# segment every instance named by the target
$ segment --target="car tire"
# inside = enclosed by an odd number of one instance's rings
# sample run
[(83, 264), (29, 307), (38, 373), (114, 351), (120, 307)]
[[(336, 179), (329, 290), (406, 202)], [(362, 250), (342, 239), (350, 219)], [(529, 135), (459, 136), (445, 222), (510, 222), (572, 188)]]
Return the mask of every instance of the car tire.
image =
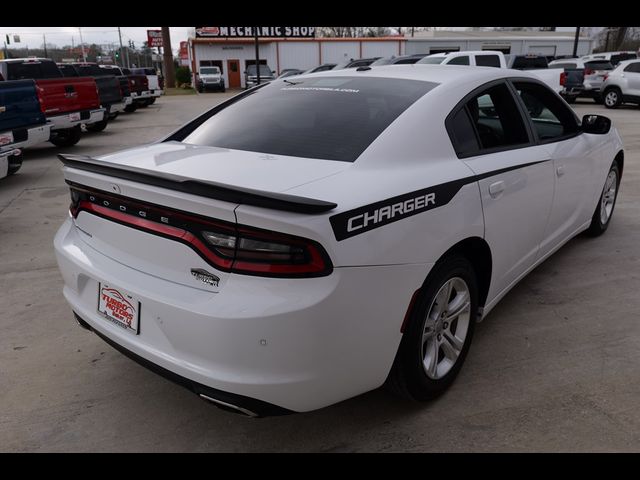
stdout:
[(22, 165), (23, 161), (23, 154), (21, 153), (18, 155), (14, 155), (9, 157), (8, 162), (8, 167), (7, 176), (13, 175), (14, 174), (19, 171)]
[(617, 161), (614, 161), (607, 175), (603, 189), (589, 227), (587, 231), (588, 235), (594, 237), (603, 234), (607, 229), (612, 218), (619, 189), (620, 181), (620, 170)]
[(146, 100), (142, 102), (141, 102), (139, 106), (141, 108), (147, 108), (149, 106), (149, 102), (150, 101)]
[(133, 103), (129, 105), (127, 105), (124, 110), (124, 111), (128, 113), (132, 113), (136, 111), (138, 107), (137, 104)]
[(99, 132), (104, 131), (107, 126), (109, 120), (108, 118), (103, 120), (102, 121), (91, 124), (86, 125), (87, 130), (93, 132)]
[(604, 103), (603, 96), (600, 94), (595, 94), (593, 97), (593, 99), (595, 103), (600, 105)]
[(224, 87), (222, 87), (220, 91), (223, 93), (227, 92), (226, 91), (226, 88)]
[(119, 113), (120, 112), (114, 112), (116, 113), (112, 113), (109, 115), (109, 119), (111, 120), (115, 120), (118, 117)]
[(156, 101), (156, 97), (154, 97), (150, 99), (148, 104), (151, 105), (155, 103)]
[(611, 109), (617, 108), (622, 102), (622, 93), (620, 89), (616, 87), (613, 87), (606, 90), (603, 95), (603, 102), (605, 107)]
[[(442, 394), (452, 384), (464, 362), (472, 341), (478, 308), (478, 292), (476, 275), (472, 265), (465, 257), (456, 254), (448, 256), (436, 263), (417, 295), (404, 327), (404, 333), (393, 366), (385, 384), (388, 389), (403, 397), (420, 401), (430, 400)], [(452, 305), (458, 312), (450, 316), (448, 309)], [(448, 290), (449, 296), (444, 302)]]
[(58, 131), (55, 136), (50, 139), (50, 142), (55, 145), (61, 147), (67, 147), (72, 146), (78, 143), (81, 137), (81, 129), (79, 125), (78, 126), (68, 129)]
[(566, 102), (570, 104), (574, 104), (576, 101), (576, 97), (574, 96), (565, 96), (564, 98)]

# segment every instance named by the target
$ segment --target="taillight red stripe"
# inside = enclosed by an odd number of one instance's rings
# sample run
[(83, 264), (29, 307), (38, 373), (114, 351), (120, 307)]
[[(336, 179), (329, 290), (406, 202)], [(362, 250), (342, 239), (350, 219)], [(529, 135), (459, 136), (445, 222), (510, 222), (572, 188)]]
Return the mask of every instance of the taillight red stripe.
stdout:
[(78, 206), (75, 215), (81, 211), (87, 211), (116, 221), (152, 233), (159, 234), (166, 237), (170, 237), (192, 247), (195, 251), (203, 256), (217, 267), (223, 270), (229, 270), (234, 260), (222, 258), (217, 256), (197, 237), (187, 230), (155, 222), (128, 214), (97, 205), (87, 201), (81, 201)]

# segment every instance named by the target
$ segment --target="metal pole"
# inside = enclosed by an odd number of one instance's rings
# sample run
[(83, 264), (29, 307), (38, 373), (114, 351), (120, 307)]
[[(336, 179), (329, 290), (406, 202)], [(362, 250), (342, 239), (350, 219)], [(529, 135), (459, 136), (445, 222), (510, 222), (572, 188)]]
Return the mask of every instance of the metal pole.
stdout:
[(580, 28), (582, 27), (576, 27), (576, 31), (575, 35), (573, 51), (573, 57), (577, 57), (577, 53), (579, 38)]
[(48, 58), (47, 51), (46, 41), (46, 37), (44, 33), (43, 34), (43, 38), (44, 56), (46, 58)]
[(77, 27), (79, 28), (80, 39), (81, 43), (81, 48), (83, 60), (86, 64), (87, 61), (84, 48), (83, 40), (81, 31), (81, 27)]
[(116, 27), (118, 28), (119, 39), (120, 47), (120, 61), (121, 65), (119, 66), (124, 66), (123, 59), (123, 49), (121, 33), (120, 27)]
[(258, 27), (252, 27), (256, 30), (254, 32), (255, 46), (256, 64), (257, 76), (257, 80), (256, 84), (258, 85), (261, 83), (260, 72), (259, 52)]

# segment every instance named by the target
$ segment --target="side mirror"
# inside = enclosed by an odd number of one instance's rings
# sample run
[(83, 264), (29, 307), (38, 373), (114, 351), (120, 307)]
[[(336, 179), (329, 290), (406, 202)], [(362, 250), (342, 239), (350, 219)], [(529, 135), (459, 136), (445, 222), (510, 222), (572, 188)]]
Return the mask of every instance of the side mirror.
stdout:
[(272, 74), (275, 74), (277, 72), (274, 70), (272, 70)]
[(584, 115), (582, 119), (581, 129), (586, 133), (603, 135), (609, 133), (611, 126), (611, 120), (607, 117), (599, 115)]

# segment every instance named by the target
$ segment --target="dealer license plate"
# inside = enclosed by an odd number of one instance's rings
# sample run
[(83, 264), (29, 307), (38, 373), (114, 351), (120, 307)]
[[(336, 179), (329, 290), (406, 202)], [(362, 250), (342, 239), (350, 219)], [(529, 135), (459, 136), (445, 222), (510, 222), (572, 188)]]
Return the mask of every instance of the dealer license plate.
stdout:
[(0, 133), (0, 146), (9, 144), (13, 143), (14, 140), (13, 133), (11, 132)]
[(141, 303), (135, 297), (124, 290), (108, 285), (104, 283), (100, 283), (98, 293), (99, 297), (98, 306), (98, 312), (102, 314), (106, 319), (114, 323), (124, 329), (134, 334), (139, 334), (139, 324)]
[(78, 121), (81, 119), (81, 115), (80, 112), (76, 112), (69, 114), (69, 117), (70, 121)]

